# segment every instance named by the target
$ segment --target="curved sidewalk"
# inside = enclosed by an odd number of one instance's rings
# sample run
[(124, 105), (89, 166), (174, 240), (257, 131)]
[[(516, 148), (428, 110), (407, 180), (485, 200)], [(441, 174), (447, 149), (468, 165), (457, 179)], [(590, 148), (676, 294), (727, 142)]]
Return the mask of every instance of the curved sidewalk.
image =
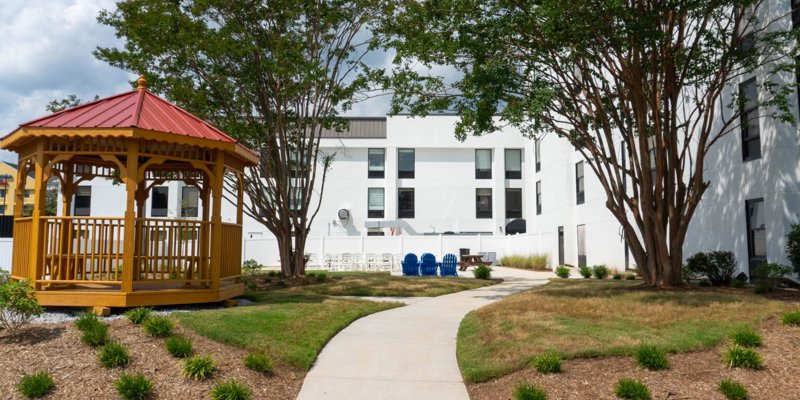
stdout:
[(506, 280), (500, 284), (427, 299), (402, 307), (370, 315), (356, 321), (333, 338), (322, 351), (304, 382), (297, 400), (400, 400), (469, 400), (456, 359), (456, 337), (460, 322), (467, 313), (514, 293), (544, 284), (553, 274), (549, 272), (534, 272), (498, 267), (493, 270), (493, 276)]

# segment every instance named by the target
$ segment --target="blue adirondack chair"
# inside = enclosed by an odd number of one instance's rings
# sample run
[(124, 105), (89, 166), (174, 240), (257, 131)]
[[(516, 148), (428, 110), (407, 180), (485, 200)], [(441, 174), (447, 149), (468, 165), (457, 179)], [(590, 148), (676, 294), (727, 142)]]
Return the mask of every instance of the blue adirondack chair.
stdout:
[(425, 253), (421, 256), (420, 265), (420, 275), (425, 276), (437, 276), (437, 271), (438, 263), (437, 263), (434, 255), (429, 253)]
[(443, 259), (440, 269), (440, 273), (442, 277), (450, 276), (451, 277), (458, 277), (457, 270), (458, 265), (457, 258), (454, 254), (446, 254)]
[(402, 270), (403, 276), (419, 276), (419, 267), (418, 260), (416, 255), (412, 253), (408, 253), (404, 258), (402, 265)]

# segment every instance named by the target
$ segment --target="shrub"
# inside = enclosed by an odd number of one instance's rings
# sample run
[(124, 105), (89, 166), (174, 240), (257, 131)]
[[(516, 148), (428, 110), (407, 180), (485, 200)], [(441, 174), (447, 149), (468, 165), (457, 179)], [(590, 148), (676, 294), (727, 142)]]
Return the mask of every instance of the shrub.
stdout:
[(19, 383), (18, 382), (17, 388), (24, 397), (29, 398), (40, 398), (45, 396), (51, 392), (54, 388), (54, 382), (51, 376), (46, 371), (40, 371), (30, 375), (25, 374)]
[(130, 358), (128, 353), (121, 343), (117, 342), (109, 342), (104, 345), (100, 351), (99, 354), (100, 363), (106, 368), (110, 368), (124, 366), (130, 362)]
[(150, 318), (152, 312), (152, 308), (142, 307), (138, 307), (133, 309), (132, 309), (125, 312), (124, 315), (130, 322), (137, 325), (141, 324)]
[(477, 266), (473, 271), (474, 277), (477, 279), (482, 279), (486, 280), (491, 279), (491, 273), (492, 269), (490, 267), (481, 265), (482, 266)]
[(261, 269), (261, 267), (256, 260), (252, 259), (251, 259), (244, 261), (242, 265), (242, 273), (248, 273), (252, 276), (255, 276), (257, 272)]
[(561, 366), (561, 358), (558, 354), (552, 353), (544, 354), (538, 356), (533, 359), (532, 364), (539, 373), (546, 374), (559, 373), (562, 371)]
[(786, 255), (793, 267), (796, 273), (800, 274), (800, 224), (793, 224), (789, 233), (787, 236)]
[(571, 272), (569, 268), (565, 266), (558, 266), (555, 271), (556, 275), (560, 278), (569, 278), (571, 274)]
[(763, 282), (760, 282), (755, 286), (754, 291), (757, 294), (764, 294), (772, 292), (774, 289), (771, 285)]
[(621, 273), (616, 273), (611, 277), (615, 280), (622, 280), (623, 276)]
[(147, 399), (152, 394), (153, 384), (151, 380), (141, 373), (130, 374), (122, 373), (114, 383), (114, 386), (118, 394), (125, 400), (140, 400)]
[(699, 252), (688, 258), (682, 272), (684, 278), (688, 281), (692, 281), (700, 279), (704, 277), (710, 281), (712, 285), (726, 285), (730, 283), (734, 271), (736, 267), (736, 260), (732, 252), (724, 251), (714, 251), (706, 253)]
[(768, 286), (772, 289), (776, 288), (780, 282), (784, 277), (792, 272), (792, 268), (787, 266), (775, 263), (766, 263), (761, 265), (757, 269), (757, 274), (760, 285)]
[(592, 268), (591, 268), (587, 266), (579, 266), (578, 270), (580, 275), (584, 278), (588, 279), (592, 276), (592, 272), (593, 272)]
[(634, 280), (636, 279), (636, 275), (634, 274), (625, 274), (625, 279), (628, 280)]
[(592, 268), (592, 274), (596, 279), (600, 279), (600, 280), (604, 279), (608, 276), (609, 272), (608, 268), (604, 265), (597, 265), (593, 267)]
[(180, 358), (184, 358), (192, 355), (194, 351), (193, 350), (193, 345), (192, 340), (181, 335), (173, 335), (168, 337), (165, 341), (165, 346), (167, 350), (173, 357)]
[(85, 331), (96, 325), (101, 325), (102, 323), (96, 315), (88, 313), (82, 313), (76, 318), (75, 323), (76, 327), (81, 331)]
[(257, 287), (258, 287), (256, 283), (250, 280), (244, 280), (244, 285), (247, 289), (252, 291), (257, 289)]
[(156, 316), (150, 318), (146, 321), (142, 325), (147, 333), (151, 336), (156, 337), (166, 337), (171, 335), (173, 327), (173, 323), (169, 318), (162, 316)]
[(10, 272), (2, 269), (0, 269), (0, 285), (3, 285), (9, 282), (10, 280)]
[(664, 350), (652, 345), (641, 345), (634, 351), (634, 358), (637, 364), (642, 367), (653, 371), (662, 370), (669, 368), (669, 363), (666, 352)]
[(622, 399), (631, 400), (651, 400), (651, 395), (649, 389), (642, 382), (635, 379), (628, 378), (624, 378), (619, 380), (615, 388), (615, 394)]
[(730, 286), (734, 288), (741, 288), (745, 287), (747, 281), (740, 279), (737, 278), (732, 280)]
[(736, 344), (743, 347), (756, 347), (761, 346), (762, 342), (762, 338), (756, 331), (751, 328), (744, 328), (733, 332), (730, 336), (731, 340)]
[(752, 349), (743, 347), (736, 344), (730, 345), (725, 353), (724, 352), (723, 359), (724, 363), (730, 368), (740, 368), (759, 369), (763, 368), (763, 364), (762, 359), (759, 353)]
[(519, 384), (514, 390), (513, 395), (515, 400), (547, 400), (547, 395), (544, 389), (538, 387), (530, 384)]
[(719, 385), (719, 389), (724, 396), (729, 400), (748, 400), (748, 393), (746, 388), (741, 384), (732, 380), (728, 379), (723, 379)]
[(41, 314), (43, 309), (36, 298), (34, 288), (26, 281), (10, 281), (0, 284), (0, 326), (12, 335), (15, 335), (19, 329), (29, 322), (32, 318)]
[(251, 398), (251, 390), (246, 386), (233, 380), (231, 380), (224, 383), (219, 383), (215, 384), (210, 393), (211, 400), (247, 400)]
[(82, 340), (84, 343), (92, 347), (96, 347), (105, 345), (109, 340), (108, 330), (108, 326), (98, 321), (96, 324), (91, 324), (83, 331)]
[(244, 360), (244, 364), (246, 368), (259, 372), (264, 373), (271, 373), (273, 365), (272, 361), (267, 354), (261, 353), (251, 353), (246, 356)]
[(276, 271), (272, 270), (273, 271), (270, 271), (266, 274), (270, 277), (278, 277), (279, 275), (280, 274)]
[(519, 255), (509, 255), (501, 257), (500, 260), (501, 265), (509, 267), (525, 269), (530, 269), (540, 271), (547, 271), (548, 257), (546, 254), (532, 254), (527, 256)]
[(310, 278), (314, 278), (316, 275), (316, 273), (312, 272), (308, 272), (307, 274), (306, 272), (306, 277)]
[(192, 357), (184, 359), (182, 372), (185, 377), (196, 380), (204, 380), (209, 378), (214, 374), (216, 367), (213, 359), (207, 356), (192, 356)]
[(322, 282), (326, 281), (327, 277), (328, 276), (324, 273), (319, 273), (317, 276), (317, 281)]
[(792, 311), (784, 313), (782, 317), (782, 323), (787, 325), (800, 326), (800, 310), (795, 310), (797, 311)]

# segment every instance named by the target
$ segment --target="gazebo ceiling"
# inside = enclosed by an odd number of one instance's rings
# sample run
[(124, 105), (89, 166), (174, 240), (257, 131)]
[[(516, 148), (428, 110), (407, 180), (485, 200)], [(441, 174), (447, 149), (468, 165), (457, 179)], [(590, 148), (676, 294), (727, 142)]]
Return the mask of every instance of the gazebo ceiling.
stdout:
[(39, 137), (77, 138), (90, 137), (128, 138), (180, 143), (229, 151), (249, 163), (255, 164), (259, 160), (257, 154), (209, 123), (150, 92), (146, 88), (144, 79), (140, 77), (138, 89), (105, 98), (52, 114), (21, 124), (19, 128), (0, 139), (0, 148), (12, 150), (20, 148), (30, 140)]

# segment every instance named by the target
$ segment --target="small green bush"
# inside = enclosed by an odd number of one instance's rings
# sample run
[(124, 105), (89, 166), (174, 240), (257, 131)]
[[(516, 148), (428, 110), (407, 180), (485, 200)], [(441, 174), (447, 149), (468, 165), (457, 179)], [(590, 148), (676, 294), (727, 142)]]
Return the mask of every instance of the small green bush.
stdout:
[(800, 275), (800, 224), (792, 224), (790, 232), (787, 236), (787, 240), (785, 252), (788, 259), (794, 268), (794, 271)]
[(118, 379), (114, 382), (114, 386), (118, 394), (125, 400), (143, 400), (149, 398), (152, 393), (154, 384), (142, 373), (129, 374), (125, 373), (121, 373)]
[(150, 316), (152, 312), (152, 308), (142, 307), (139, 307), (132, 309), (125, 312), (124, 315), (130, 322), (137, 325), (141, 324), (147, 320)]
[(247, 289), (252, 291), (257, 289), (258, 287), (258, 285), (254, 282), (250, 280), (244, 280), (243, 282), (245, 286)]
[(592, 268), (591, 268), (587, 266), (579, 266), (578, 270), (580, 275), (584, 278), (589, 279), (587, 278), (591, 278), (592, 274)]
[(190, 356), (194, 353), (192, 340), (182, 335), (173, 335), (168, 337), (165, 341), (165, 346), (167, 350), (173, 357), (180, 358), (184, 358)]
[(501, 257), (499, 261), (501, 265), (508, 267), (536, 270), (539, 271), (547, 271), (548, 257), (546, 254), (531, 254), (526, 256), (522, 255), (509, 255)]
[(34, 289), (28, 281), (8, 281), (0, 285), (0, 327), (6, 330), (12, 336), (33, 318), (41, 314), (43, 310), (36, 297)]
[(791, 273), (793, 269), (791, 267), (775, 263), (765, 263), (757, 267), (757, 275), (760, 282), (759, 285), (763, 284), (772, 288), (777, 288), (782, 279), (787, 275)]
[(611, 277), (615, 280), (622, 280), (623, 276), (621, 273), (616, 273)]
[(795, 310), (797, 311), (793, 311), (785, 312), (782, 317), (782, 323), (786, 325), (800, 326), (800, 310)]
[(558, 266), (555, 271), (556, 275), (560, 278), (564, 278), (565, 279), (570, 277), (571, 273), (571, 272), (569, 268), (565, 266)]
[(183, 360), (183, 368), (182, 372), (185, 377), (195, 380), (204, 380), (210, 378), (214, 373), (216, 369), (215, 363), (211, 357), (197, 355)]
[(43, 397), (49, 394), (54, 388), (54, 382), (51, 376), (46, 371), (40, 371), (29, 375), (25, 374), (19, 383), (18, 382), (17, 388), (23, 396), (30, 399)]
[(773, 286), (764, 282), (760, 282), (755, 286), (754, 291), (757, 294), (764, 294), (772, 292), (774, 290)]
[(732, 252), (726, 251), (713, 251), (705, 253), (703, 252), (698, 252), (687, 259), (682, 271), (684, 278), (687, 282), (704, 278), (708, 279), (713, 285), (726, 285), (730, 283), (737, 264), (736, 260)]
[(122, 344), (118, 342), (107, 342), (101, 349), (99, 353), (99, 359), (101, 364), (106, 368), (113, 368), (127, 365), (130, 361), (129, 354)]
[(219, 383), (215, 384), (210, 393), (211, 400), (249, 400), (251, 397), (251, 390), (246, 386), (233, 380), (231, 380), (224, 383)]
[(730, 368), (736, 368), (761, 369), (763, 368), (763, 362), (759, 353), (752, 349), (733, 344), (734, 345), (729, 346), (723, 356), (723, 362)]
[(142, 324), (143, 328), (150, 336), (157, 337), (166, 337), (171, 335), (173, 328), (173, 322), (168, 318), (164, 316), (155, 316), (150, 318)]
[(634, 358), (637, 364), (642, 367), (653, 371), (662, 370), (669, 368), (669, 363), (666, 352), (662, 349), (656, 346), (648, 345), (641, 345), (634, 351)]
[(733, 279), (730, 284), (731, 287), (736, 288), (741, 288), (745, 287), (746, 283), (744, 280), (740, 279), (736, 278), (738, 279)]
[(89, 313), (81, 313), (76, 319), (74, 323), (80, 331), (85, 331), (93, 326), (102, 325), (102, 323), (96, 315)]
[(625, 274), (625, 279), (628, 280), (634, 280), (636, 279), (636, 275), (634, 274)]
[(486, 280), (491, 279), (491, 274), (492, 270), (490, 267), (481, 265), (483, 266), (477, 266), (473, 271), (474, 277), (477, 279), (482, 279)]
[(97, 324), (88, 325), (88, 327), (83, 331), (82, 340), (84, 343), (92, 347), (96, 347), (105, 345), (109, 340), (108, 330), (108, 326), (102, 323), (98, 322)]
[(306, 277), (310, 278), (314, 278), (316, 275), (316, 273), (314, 272), (308, 272), (307, 274), (306, 272)]
[(546, 374), (558, 373), (562, 372), (561, 365), (561, 358), (558, 354), (552, 353), (548, 353), (537, 356), (533, 359), (532, 364), (539, 373)]
[(261, 353), (251, 353), (246, 356), (244, 360), (244, 364), (247, 368), (258, 372), (265, 373), (271, 373), (273, 366), (273, 362), (267, 354)]
[(725, 379), (720, 382), (719, 388), (720, 392), (729, 400), (748, 400), (748, 392), (746, 388), (741, 384), (730, 379)]
[(252, 276), (255, 276), (258, 271), (260, 271), (261, 267), (256, 260), (252, 259), (251, 259), (244, 261), (242, 265), (242, 273), (248, 273)]
[(761, 346), (762, 342), (761, 336), (753, 329), (748, 327), (749, 328), (743, 328), (733, 332), (730, 336), (730, 339), (736, 344), (743, 347), (749, 347), (749, 348)]
[(592, 274), (596, 279), (600, 279), (600, 280), (604, 279), (608, 276), (609, 272), (608, 268), (604, 265), (597, 265), (592, 268)]
[(651, 395), (649, 389), (639, 380), (627, 378), (624, 378), (619, 380), (615, 388), (615, 394), (620, 398), (628, 400), (651, 400)]
[(270, 277), (278, 277), (279, 275), (280, 274), (276, 271), (272, 270), (267, 273), (267, 275)]
[(520, 384), (516, 386), (513, 392), (514, 400), (547, 400), (547, 395), (544, 389), (538, 387), (530, 384)]
[(326, 281), (327, 277), (326, 273), (319, 273), (317, 276), (317, 281), (322, 282)]

